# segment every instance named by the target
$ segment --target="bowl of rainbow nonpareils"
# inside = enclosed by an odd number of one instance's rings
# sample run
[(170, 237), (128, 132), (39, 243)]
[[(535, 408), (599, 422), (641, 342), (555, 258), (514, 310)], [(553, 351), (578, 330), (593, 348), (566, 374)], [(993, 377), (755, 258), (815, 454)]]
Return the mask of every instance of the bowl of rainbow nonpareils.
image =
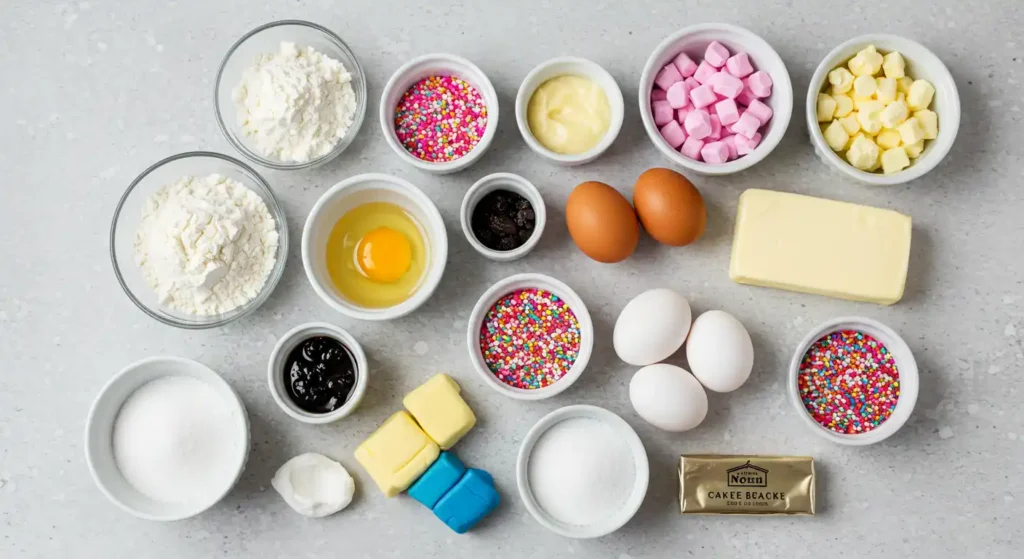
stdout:
[(509, 397), (524, 400), (539, 400), (549, 398), (566, 390), (580, 377), (588, 362), (592, 351), (594, 334), (591, 318), (583, 301), (569, 286), (554, 278), (539, 274), (526, 273), (510, 276), (492, 286), (479, 299), (470, 316), (467, 335), (470, 358), (474, 368), (489, 387)]
[(918, 368), (912, 352), (902, 338), (892, 329), (874, 320), (862, 317), (842, 317), (830, 320), (812, 330), (797, 347), (790, 364), (788, 385), (792, 403), (800, 420), (818, 435), (839, 444), (861, 446), (877, 443), (895, 434), (907, 421), (915, 406), (919, 389)]

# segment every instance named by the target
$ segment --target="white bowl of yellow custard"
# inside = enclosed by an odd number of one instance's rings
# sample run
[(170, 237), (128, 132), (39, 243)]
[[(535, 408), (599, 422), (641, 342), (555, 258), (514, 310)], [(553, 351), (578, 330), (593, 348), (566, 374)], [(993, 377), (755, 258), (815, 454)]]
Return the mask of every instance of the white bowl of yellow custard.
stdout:
[(518, 91), (515, 108), (517, 124), (524, 139), (531, 149), (553, 162), (567, 166), (583, 164), (594, 160), (607, 150), (616, 138), (621, 128), (624, 112), (622, 93), (613, 77), (601, 66), (589, 60), (575, 57), (559, 57), (541, 63), (526, 76)]

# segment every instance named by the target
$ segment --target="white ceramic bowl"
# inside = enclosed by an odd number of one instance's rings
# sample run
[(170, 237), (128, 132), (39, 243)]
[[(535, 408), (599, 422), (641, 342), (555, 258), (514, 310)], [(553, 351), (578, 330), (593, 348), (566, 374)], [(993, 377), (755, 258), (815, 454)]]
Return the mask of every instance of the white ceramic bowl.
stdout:
[[(516, 118), (519, 129), (528, 146), (534, 151), (549, 160), (564, 166), (580, 165), (595, 160), (610, 147), (620, 132), (624, 115), (624, 105), (622, 93), (615, 79), (601, 66), (587, 59), (575, 57), (558, 57), (541, 63), (527, 74), (518, 91), (515, 104)], [(600, 142), (590, 150), (579, 154), (559, 154), (543, 146), (534, 136), (529, 126), (527, 112), (529, 101), (538, 87), (548, 80), (563, 75), (573, 75), (589, 79), (602, 87), (607, 97), (611, 111), (609, 128)]]
[[(468, 322), (467, 341), (470, 358), (473, 367), (487, 385), (502, 394), (519, 400), (539, 400), (549, 398), (558, 394), (569, 388), (582, 374), (591, 356), (594, 339), (593, 324), (587, 308), (580, 297), (568, 286), (559, 280), (542, 274), (526, 273), (510, 276), (496, 283), (483, 294), (474, 307)], [(548, 386), (535, 389), (522, 389), (511, 386), (499, 380), (487, 366), (480, 348), (480, 331), (487, 313), (494, 304), (504, 296), (515, 291), (530, 288), (541, 289), (552, 293), (565, 301), (576, 317), (580, 328), (580, 348), (576, 359), (570, 369), (562, 378)]]
[[(437, 53), (420, 56), (408, 62), (395, 71), (385, 86), (381, 98), (379, 113), (380, 125), (387, 143), (402, 160), (422, 170), (439, 175), (453, 173), (466, 168), (479, 159), (491, 144), (497, 129), (499, 112), (497, 95), (491, 82), (481, 69), (466, 59), (452, 54)], [(437, 75), (448, 76), (455, 76), (467, 82), (477, 89), (487, 105), (488, 119), (484, 134), (474, 148), (464, 156), (453, 161), (436, 163), (422, 160), (409, 153), (401, 144), (395, 132), (394, 123), (395, 109), (403, 94), (418, 81), (424, 78)]]
[[(317, 294), (333, 308), (352, 318), (367, 320), (389, 320), (409, 314), (424, 303), (433, 293), (439, 284), (446, 265), (448, 249), (447, 233), (441, 216), (433, 202), (421, 190), (405, 180), (385, 174), (371, 173), (350, 177), (331, 187), (315, 204), (306, 220), (302, 238), (302, 261), (307, 277)], [(336, 222), (346, 213), (356, 207), (371, 202), (386, 202), (394, 204), (409, 212), (422, 228), (429, 254), (423, 278), (419, 287), (411, 297), (396, 305), (384, 308), (367, 308), (347, 300), (332, 284), (325, 263), (327, 239)]]
[[(92, 404), (86, 423), (85, 446), (87, 464), (94, 481), (108, 499), (123, 510), (142, 519), (158, 521), (176, 521), (196, 515), (210, 508), (225, 497), (240, 477), (247, 462), (250, 443), (249, 424), (244, 404), (226, 381), (210, 368), (189, 359), (165, 356), (147, 358), (127, 366), (108, 381)], [(146, 383), (165, 376), (188, 376), (208, 384), (219, 394), (230, 413), (238, 450), (230, 467), (234, 470), (229, 483), (196, 502), (168, 503), (152, 500), (129, 485), (122, 475), (114, 457), (112, 438), (115, 420), (124, 402), (138, 389)]]
[[(492, 260), (505, 262), (516, 260), (523, 257), (535, 247), (541, 238), (546, 221), (546, 209), (544, 201), (536, 187), (523, 177), (510, 173), (494, 173), (479, 180), (466, 192), (461, 208), (461, 226), (469, 244), (481, 254)], [(491, 249), (483, 245), (476, 237), (472, 230), (472, 216), (476, 206), (485, 195), (499, 189), (518, 193), (529, 201), (535, 213), (535, 228), (530, 238), (522, 245), (516, 249), (505, 251)]]
[[(603, 408), (587, 405), (574, 405), (561, 408), (548, 414), (529, 430), (520, 448), (516, 465), (516, 477), (520, 495), (528, 511), (542, 526), (562, 536), (580, 539), (600, 537), (614, 532), (626, 524), (635, 514), (644, 500), (649, 485), (649, 462), (643, 443), (631, 426), (619, 416)], [(545, 432), (558, 423), (573, 418), (590, 418), (603, 422), (620, 434), (632, 451), (636, 468), (636, 477), (633, 489), (622, 509), (602, 522), (590, 525), (573, 525), (562, 522), (552, 517), (538, 504), (531, 488), (529, 477), (529, 462), (535, 445)]]
[[(268, 366), (268, 382), (273, 398), (285, 413), (297, 420), (310, 424), (324, 424), (336, 421), (349, 415), (358, 407), (366, 392), (368, 381), (368, 368), (366, 356), (359, 342), (345, 330), (328, 323), (307, 323), (294, 328), (280, 338), (272, 351)], [(326, 336), (337, 340), (348, 348), (355, 359), (355, 383), (347, 400), (342, 406), (332, 412), (324, 414), (316, 414), (305, 411), (296, 405), (288, 395), (285, 380), (285, 362), (288, 356), (297, 345), (311, 337)]]
[[(919, 377), (917, 364), (911, 351), (902, 338), (892, 329), (877, 321), (862, 317), (840, 317), (828, 321), (818, 326), (808, 333), (796, 348), (790, 363), (788, 381), (790, 399), (801, 422), (818, 435), (835, 443), (853, 446), (862, 446), (877, 443), (893, 435), (906, 423), (916, 405), (919, 389)], [(900, 395), (891, 416), (877, 427), (868, 432), (857, 434), (847, 434), (837, 433), (817, 423), (810, 415), (802, 403), (798, 386), (800, 362), (810, 347), (825, 335), (842, 330), (856, 330), (872, 336), (886, 347), (893, 357), (899, 374)]]
[[(902, 184), (920, 177), (935, 168), (949, 152), (957, 136), (961, 115), (960, 100), (955, 82), (946, 67), (938, 57), (928, 49), (915, 41), (894, 35), (875, 34), (856, 37), (841, 44), (831, 51), (819, 65), (811, 79), (807, 94), (805, 110), (809, 134), (816, 153), (824, 162), (847, 176), (867, 184), (881, 186)], [(906, 62), (906, 74), (916, 79), (926, 79), (934, 85), (935, 93), (931, 108), (938, 116), (939, 129), (937, 139), (925, 141), (925, 149), (917, 159), (912, 160), (911, 165), (902, 171), (888, 175), (863, 171), (852, 166), (829, 147), (825, 140), (817, 121), (816, 106), (817, 94), (823, 90), (827, 82), (829, 72), (843, 64), (868, 45), (875, 45), (880, 52), (900, 51)]]
[[(766, 41), (744, 28), (724, 23), (707, 23), (686, 27), (662, 41), (649, 58), (643, 70), (639, 86), (639, 105), (641, 117), (649, 137), (658, 150), (676, 165), (706, 175), (727, 175), (747, 169), (764, 159), (779, 144), (791, 120), (793, 105), (793, 90), (789, 74), (782, 59)], [(773, 82), (772, 95), (765, 102), (774, 112), (768, 127), (762, 130), (762, 140), (753, 152), (723, 164), (710, 164), (690, 159), (671, 147), (662, 137), (652, 115), (650, 98), (657, 73), (681, 52), (685, 52), (696, 61), (702, 59), (706, 48), (713, 41), (718, 41), (733, 53), (741, 51), (747, 52), (756, 70), (768, 72)]]

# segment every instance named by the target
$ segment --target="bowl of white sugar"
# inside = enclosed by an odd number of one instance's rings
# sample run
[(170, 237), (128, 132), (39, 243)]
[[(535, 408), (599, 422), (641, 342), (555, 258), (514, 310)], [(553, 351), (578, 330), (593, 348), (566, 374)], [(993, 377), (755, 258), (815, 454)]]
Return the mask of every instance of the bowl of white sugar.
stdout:
[(285, 20), (265, 24), (247, 33), (232, 45), (225, 56), (216, 76), (214, 107), (218, 124), (228, 141), (246, 158), (262, 166), (280, 170), (293, 170), (317, 167), (336, 157), (351, 144), (365, 118), (367, 93), (364, 72), (348, 45), (333, 32), (317, 24), (295, 20)]
[(250, 442), (248, 418), (243, 403), (227, 382), (211, 369), (197, 362), (177, 357), (152, 357), (131, 364), (109, 380), (93, 403), (86, 424), (85, 448), (88, 467), (98, 487), (114, 504), (134, 516), (153, 521), (173, 521), (191, 517), (208, 509), (225, 497), (240, 477), (247, 460)]

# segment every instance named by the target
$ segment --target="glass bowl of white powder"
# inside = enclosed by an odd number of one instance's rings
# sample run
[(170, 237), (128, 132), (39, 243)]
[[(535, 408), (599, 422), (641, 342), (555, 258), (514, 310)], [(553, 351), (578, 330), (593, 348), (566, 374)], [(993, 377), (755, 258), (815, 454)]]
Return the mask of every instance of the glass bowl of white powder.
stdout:
[(146, 169), (129, 186), (115, 210), (110, 233), (110, 250), (115, 276), (130, 300), (149, 316), (168, 325), (188, 329), (214, 328), (238, 319), (254, 311), (266, 301), (282, 276), (287, 258), (288, 236), (285, 215), (269, 186), (253, 168), (234, 158), (212, 152), (189, 152), (167, 158)]
[(217, 122), (229, 142), (246, 158), (262, 166), (280, 170), (294, 170), (314, 167), (330, 161), (350, 145), (364, 120), (367, 95), (365, 75), (355, 56), (342, 39), (324, 27), (306, 21), (286, 20), (266, 24), (247, 33), (228, 50), (216, 76), (214, 104)]

